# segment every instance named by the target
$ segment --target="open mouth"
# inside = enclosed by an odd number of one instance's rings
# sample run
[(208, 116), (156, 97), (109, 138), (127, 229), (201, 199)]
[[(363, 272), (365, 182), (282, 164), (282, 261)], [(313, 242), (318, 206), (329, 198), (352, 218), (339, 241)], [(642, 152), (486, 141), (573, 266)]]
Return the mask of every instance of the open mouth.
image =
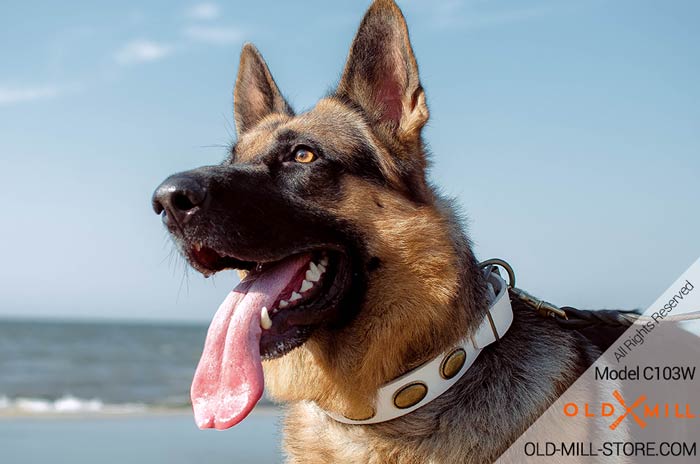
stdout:
[(211, 274), (226, 269), (246, 270), (247, 274), (235, 291), (240, 290), (247, 284), (255, 281), (262, 276), (273, 275), (286, 281), (285, 287), (274, 296), (269, 294), (265, 304), (259, 305), (260, 325), (263, 330), (260, 342), (260, 354), (263, 359), (271, 359), (285, 354), (306, 340), (315, 326), (328, 320), (330, 314), (335, 308), (345, 288), (348, 275), (346, 256), (341, 252), (329, 250), (319, 250), (291, 255), (276, 261), (257, 262), (244, 260), (220, 254), (211, 248), (204, 246), (194, 246), (190, 253), (198, 268), (206, 268)]
[(199, 246), (190, 250), (189, 256), (195, 267), (206, 269), (212, 273), (230, 267), (247, 270), (248, 274), (222, 303), (212, 321), (192, 386), (191, 395), (198, 427), (223, 429), (233, 426), (247, 416), (260, 398), (263, 390), (262, 360), (281, 356), (304, 343), (319, 325), (333, 322), (338, 316), (337, 306), (349, 287), (350, 276), (348, 259), (343, 252), (329, 249), (293, 254), (276, 261), (254, 262), (226, 256), (210, 248)]

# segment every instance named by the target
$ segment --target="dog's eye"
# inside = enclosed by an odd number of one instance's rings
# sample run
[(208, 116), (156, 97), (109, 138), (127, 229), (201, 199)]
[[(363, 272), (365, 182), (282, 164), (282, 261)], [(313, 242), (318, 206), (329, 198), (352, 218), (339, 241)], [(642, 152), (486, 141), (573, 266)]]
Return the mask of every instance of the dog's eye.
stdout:
[(295, 161), (301, 163), (310, 163), (316, 160), (316, 154), (308, 148), (304, 147), (301, 147), (296, 149), (294, 157)]

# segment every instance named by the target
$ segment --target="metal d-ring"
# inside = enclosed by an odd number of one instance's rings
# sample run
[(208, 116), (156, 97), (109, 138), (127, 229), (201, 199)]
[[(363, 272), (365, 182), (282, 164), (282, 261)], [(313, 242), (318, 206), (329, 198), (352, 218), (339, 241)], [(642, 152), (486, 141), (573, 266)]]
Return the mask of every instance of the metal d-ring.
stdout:
[(505, 260), (494, 258), (480, 263), (480, 268), (485, 268), (489, 266), (499, 266), (506, 270), (509, 280), (508, 285), (511, 297), (515, 298), (534, 309), (543, 316), (552, 317), (558, 317), (564, 319), (568, 319), (567, 313), (560, 308), (548, 302), (535, 297), (523, 290), (515, 287), (515, 274), (513, 268)]
[(484, 268), (491, 265), (501, 266), (507, 272), (509, 281), (508, 286), (514, 289), (516, 281), (514, 271), (512, 267), (509, 263), (502, 259), (496, 258), (486, 260), (479, 264), (480, 268)]

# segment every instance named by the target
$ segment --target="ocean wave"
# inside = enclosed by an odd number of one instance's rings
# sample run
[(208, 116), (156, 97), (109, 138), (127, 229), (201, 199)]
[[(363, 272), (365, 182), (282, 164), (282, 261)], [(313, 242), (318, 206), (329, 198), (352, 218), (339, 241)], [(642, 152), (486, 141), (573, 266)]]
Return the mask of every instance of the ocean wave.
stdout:
[(83, 399), (70, 395), (65, 395), (54, 400), (38, 398), (30, 398), (22, 397), (12, 398), (2, 395), (0, 398), (0, 415), (33, 414), (80, 414), (89, 413), (96, 414), (100, 413), (107, 414), (125, 414), (143, 412), (150, 408), (145, 404), (137, 403), (108, 404), (99, 399)]

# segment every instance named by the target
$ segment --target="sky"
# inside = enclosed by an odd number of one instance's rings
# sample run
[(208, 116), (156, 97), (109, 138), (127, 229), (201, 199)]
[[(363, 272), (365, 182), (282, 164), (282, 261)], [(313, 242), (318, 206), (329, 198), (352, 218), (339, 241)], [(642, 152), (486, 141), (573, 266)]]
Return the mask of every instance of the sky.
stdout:
[[(515, 267), (519, 286), (554, 303), (585, 308), (645, 308), (700, 255), (699, 176), (700, 166), (700, 3), (692, 1), (598, 0), (399, 0), (406, 16), (432, 116), (424, 134), (432, 154), (431, 181), (455, 199), (465, 215), (478, 259), (503, 257)], [(209, 280), (187, 270), (150, 205), (151, 191), (171, 173), (221, 161), (234, 137), (231, 97), (241, 44), (252, 40), (263, 53), (280, 87), (298, 112), (309, 108), (337, 82), (352, 38), (369, 1), (277, 1), (202, 3), (177, 1), (133, 2), (3, 2), (0, 27), (0, 316), (18, 317), (207, 321), (237, 280), (229, 271)]]

